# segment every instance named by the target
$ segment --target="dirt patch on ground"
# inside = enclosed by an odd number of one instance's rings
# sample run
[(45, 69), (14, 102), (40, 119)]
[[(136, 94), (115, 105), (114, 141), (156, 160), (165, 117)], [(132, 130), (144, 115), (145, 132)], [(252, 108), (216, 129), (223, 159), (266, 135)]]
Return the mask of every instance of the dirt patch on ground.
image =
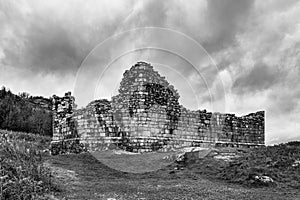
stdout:
[[(144, 154), (129, 154), (123, 153), (119, 151), (115, 152), (116, 151), (105, 151), (103, 152), (91, 152), (92, 157), (93, 156), (102, 163), (111, 168), (119, 171), (131, 173), (142, 173), (154, 171), (164, 168), (169, 165), (173, 163), (176, 157), (171, 155), (176, 155), (176, 152), (172, 152), (164, 153), (156, 152)], [(175, 157), (172, 159), (165, 159), (169, 157)]]

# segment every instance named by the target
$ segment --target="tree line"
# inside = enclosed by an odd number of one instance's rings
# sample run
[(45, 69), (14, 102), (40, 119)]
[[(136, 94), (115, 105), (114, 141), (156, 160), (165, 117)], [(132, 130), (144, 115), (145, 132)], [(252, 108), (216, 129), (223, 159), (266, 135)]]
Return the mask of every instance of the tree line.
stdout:
[(29, 132), (37, 134), (44, 135), (52, 136), (52, 119), (51, 104), (51, 100), (41, 97), (35, 97), (31, 96), (27, 93), (19, 93), (18, 95), (14, 94), (8, 89), (2, 87), (0, 91), (0, 129), (5, 129), (14, 131)]

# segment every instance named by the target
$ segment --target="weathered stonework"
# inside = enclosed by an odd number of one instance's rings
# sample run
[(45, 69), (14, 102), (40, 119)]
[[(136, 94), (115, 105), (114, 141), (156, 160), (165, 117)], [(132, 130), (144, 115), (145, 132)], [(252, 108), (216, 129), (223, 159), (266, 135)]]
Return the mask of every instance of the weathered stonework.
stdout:
[[(111, 101), (103, 99), (91, 102), (86, 108), (80, 109), (75, 108), (74, 99), (69, 92), (65, 96), (61, 98), (54, 96), (53, 109), (54, 122), (53, 133), (52, 150), (54, 154), (73, 150), (68, 150), (68, 148), (76, 148), (75, 153), (84, 149), (89, 150), (103, 150), (109, 148), (109, 146), (116, 146), (124, 150), (136, 152), (165, 151), (187, 146), (220, 146), (224, 145), (237, 146), (253, 146), (264, 145), (264, 110), (244, 116), (238, 117), (233, 114), (226, 114), (206, 112), (206, 110), (190, 111), (178, 103), (179, 96), (178, 92), (162, 77), (155, 71), (151, 65), (143, 62), (139, 62), (129, 70), (126, 70), (123, 78), (120, 84), (119, 94), (113, 97)], [(64, 142), (63, 151), (59, 150)]]

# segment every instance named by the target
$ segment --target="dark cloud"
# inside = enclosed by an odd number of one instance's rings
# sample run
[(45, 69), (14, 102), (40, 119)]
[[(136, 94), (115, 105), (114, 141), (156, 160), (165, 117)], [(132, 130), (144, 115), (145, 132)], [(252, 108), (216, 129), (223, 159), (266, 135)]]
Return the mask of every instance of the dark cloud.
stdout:
[[(4, 64), (29, 70), (36, 74), (36, 73), (63, 75), (71, 73), (75, 74), (81, 62), (94, 47), (108, 37), (114, 34), (119, 25), (118, 24), (126, 13), (121, 12), (112, 17), (106, 14), (107, 20), (102, 17), (103, 13), (111, 11), (106, 7), (105, 3), (96, 3), (95, 7), (89, 6), (85, 6), (84, 2), (76, 1), (73, 5), (66, 2), (62, 3), (54, 2), (48, 5), (35, 2), (29, 2), (23, 1), (24, 5), (11, 3), (6, 10), (1, 10), (5, 19), (4, 21), (6, 29), (12, 32), (8, 37), (10, 44), (4, 47), (5, 57)], [(98, 8), (99, 15), (96, 15), (94, 8)], [(65, 10), (66, 6), (70, 9)]]
[[(85, 7), (79, 2), (75, 2), (75, 5), (65, 12), (59, 8), (54, 7), (44, 8), (40, 9), (40, 5), (35, 7), (34, 3), (28, 4), (30, 12), (18, 14), (24, 8), (19, 8), (17, 4), (11, 4), (9, 9), (3, 11), (7, 17), (7, 22), (13, 25), (14, 36), (15, 40), (22, 41), (22, 46), (17, 48), (9, 48), (3, 49), (6, 53), (5, 63), (12, 66), (26, 68), (37, 73), (54, 73), (62, 75), (66, 73), (76, 73), (81, 62), (90, 51), (100, 42), (119, 31), (126, 30), (132, 28), (150, 26), (175, 28), (168, 22), (174, 18), (178, 29), (184, 31), (186, 27), (186, 10), (180, 8), (184, 7), (180, 1), (167, 1), (149, 0), (141, 2), (128, 2), (125, 10), (121, 13), (115, 13), (115, 16), (104, 19), (100, 19), (89, 13), (106, 12), (106, 5), (100, 6), (96, 4), (97, 12), (89, 7)], [(232, 0), (228, 2), (220, 1), (208, 1), (207, 19), (209, 24), (209, 32), (212, 37), (205, 41), (204, 46), (209, 50), (221, 48), (233, 41), (237, 30), (239, 30), (243, 20), (246, 20), (251, 8), (252, 1), (234, 1)], [(16, 27), (23, 27), (23, 31)], [(67, 5), (63, 3), (62, 8)]]
[[(85, 55), (85, 51), (80, 51), (81, 49), (76, 45), (75, 38), (65, 29), (56, 23), (52, 23), (44, 21), (38, 24), (34, 24), (31, 28), (32, 33), (28, 36), (27, 41), (27, 46), (25, 51), (23, 55), (26, 59), (24, 64), (29, 67), (33, 67), (40, 71), (48, 73), (57, 72), (63, 73), (76, 71), (81, 61)], [(82, 45), (86, 47), (86, 43)]]
[(238, 32), (242, 30), (244, 26), (246, 26), (248, 19), (254, 4), (254, 0), (211, 0), (207, 1), (208, 5), (207, 9), (207, 20), (210, 36), (208, 40), (204, 41), (204, 47), (210, 52), (217, 51), (221, 49), (225, 48), (231, 45), (235, 42), (235, 37)]
[(282, 78), (284, 74), (278, 70), (276, 70), (276, 67), (271, 67), (263, 63), (257, 63), (248, 73), (244, 74), (244, 73), (234, 81), (233, 86), (232, 88), (234, 92), (241, 94), (247, 93), (245, 94), (247, 94), (264, 90), (268, 89), (268, 88), (272, 87), (278, 83), (280, 78)]

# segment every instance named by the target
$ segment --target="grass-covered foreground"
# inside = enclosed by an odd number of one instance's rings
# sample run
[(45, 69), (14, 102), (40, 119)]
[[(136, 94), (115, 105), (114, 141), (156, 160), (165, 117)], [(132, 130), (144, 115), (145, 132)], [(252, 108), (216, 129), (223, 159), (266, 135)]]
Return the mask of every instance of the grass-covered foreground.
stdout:
[[(239, 150), (231, 149), (219, 150), (214, 148), (206, 157), (199, 159), (193, 159), (189, 158), (180, 163), (163, 164), (160, 170), (136, 174), (117, 170), (116, 169), (125, 167), (122, 163), (112, 164), (118, 162), (141, 162), (139, 154), (136, 159), (131, 155), (127, 155), (126, 159), (120, 155), (110, 157), (107, 151), (102, 156), (100, 151), (92, 154), (88, 153), (50, 156), (42, 151), (49, 146), (50, 138), (27, 134), (4, 131), (0, 131), (1, 135), (0, 159), (1, 199), (93, 199), (117, 200), (144, 199), (154, 200), (161, 199), (233, 199), (241, 200), (246, 199), (295, 199), (300, 199), (300, 166), (299, 143), (254, 149)], [(255, 176), (268, 176), (274, 181), (269, 184), (261, 184), (255, 180)], [(151, 163), (154, 155), (148, 155), (146, 163), (152, 168)], [(127, 171), (133, 170), (129, 165)], [(226, 153), (231, 156), (226, 159)], [(106, 164), (116, 168), (109, 168)], [(155, 161), (161, 160), (159, 156)], [(221, 152), (225, 153), (222, 158)]]
[(59, 196), (71, 199), (147, 199), (181, 199), (230, 199), (243, 200), (254, 199), (258, 200), (273, 199), (299, 199), (300, 197), (296, 189), (283, 189), (277, 186), (261, 187), (250, 187), (232, 183), (215, 178), (207, 177), (197, 173), (196, 169), (192, 170), (184, 167), (175, 171), (176, 165), (172, 165), (166, 168), (153, 172), (138, 174), (128, 173), (114, 170), (105, 165), (100, 162), (89, 153), (74, 155), (63, 155), (52, 157), (47, 163), (57, 170), (58, 181), (63, 185), (63, 191)]

